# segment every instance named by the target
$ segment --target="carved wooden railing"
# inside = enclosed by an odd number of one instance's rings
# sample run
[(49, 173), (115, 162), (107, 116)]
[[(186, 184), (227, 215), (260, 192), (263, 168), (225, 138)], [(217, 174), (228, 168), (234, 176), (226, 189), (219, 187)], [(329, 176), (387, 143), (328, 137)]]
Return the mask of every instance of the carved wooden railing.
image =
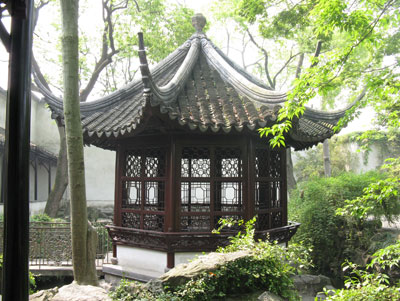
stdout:
[[(229, 238), (237, 233), (235, 232), (223, 232), (220, 234), (213, 234), (209, 232), (159, 232), (106, 225), (106, 227), (114, 244), (119, 245), (126, 245), (130, 246), (150, 249), (167, 252), (182, 252), (205, 251), (213, 251), (219, 246), (226, 246), (229, 242)], [(264, 231), (256, 231), (255, 236), (256, 239), (268, 239), (271, 241), (278, 241), (278, 243), (287, 243), (295, 233), (300, 225), (299, 223), (289, 222), (289, 225)]]
[[(72, 266), (72, 253), (71, 234), (70, 223), (64, 222), (30, 222), (29, 229), (29, 263), (32, 268), (34, 266), (40, 269), (43, 266)], [(111, 241), (105, 228), (105, 224), (99, 223), (95, 223), (94, 226), (98, 234), (98, 241), (96, 259), (96, 266), (101, 266), (105, 263), (110, 263), (111, 257)], [(0, 253), (3, 253), (3, 223), (0, 223)]]

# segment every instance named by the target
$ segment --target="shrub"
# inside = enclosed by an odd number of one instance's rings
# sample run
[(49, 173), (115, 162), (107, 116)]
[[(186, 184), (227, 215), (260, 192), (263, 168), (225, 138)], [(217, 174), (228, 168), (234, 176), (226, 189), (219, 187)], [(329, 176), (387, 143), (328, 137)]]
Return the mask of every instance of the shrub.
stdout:
[(131, 281), (124, 279), (122, 279), (118, 287), (114, 291), (109, 293), (112, 300), (119, 301), (132, 301), (136, 300), (147, 301), (179, 301), (180, 299), (172, 294), (167, 292), (154, 293), (147, 289), (144, 284), (140, 283), (136, 281)]
[(400, 300), (400, 293), (399, 288), (384, 286), (386, 285), (368, 285), (357, 289), (357, 288), (337, 290), (333, 296), (329, 296), (326, 300), (346, 301), (350, 300), (355, 301), (385, 301)]
[[(307, 250), (298, 245), (291, 246), (287, 249), (274, 243), (260, 241), (254, 242), (254, 219), (245, 224), (239, 220), (239, 226), (244, 226), (244, 230), (231, 238), (231, 244), (223, 248), (219, 248), (217, 252), (233, 252), (247, 250), (249, 255), (230, 262), (211, 271), (204, 272), (179, 287), (164, 287), (164, 293), (157, 295), (150, 292), (142, 285), (124, 281), (111, 296), (115, 300), (188, 300), (194, 300), (198, 301), (205, 300), (225, 299), (229, 295), (241, 294), (258, 290), (268, 290), (289, 300), (298, 300), (299, 298), (295, 290), (291, 276), (305, 268), (309, 265)], [(226, 220), (222, 222), (222, 227), (235, 224), (233, 220)]]
[(320, 178), (299, 184), (297, 188), (292, 193), (288, 207), (289, 211), (289, 219), (301, 223), (300, 227), (292, 240), (294, 242), (302, 242), (312, 249), (311, 256), (314, 267), (314, 272), (330, 276), (342, 278), (343, 277), (341, 265), (347, 257), (351, 259), (355, 257), (361, 258), (364, 250), (367, 250), (370, 243), (370, 239), (380, 225), (380, 221), (370, 221), (366, 220), (361, 226), (356, 228), (345, 217), (336, 215), (336, 209), (342, 207), (346, 199), (352, 199), (362, 194), (364, 188), (373, 182), (384, 177), (376, 172), (370, 172), (362, 175), (358, 175), (347, 173), (341, 175), (337, 177), (327, 178)]
[[(310, 264), (309, 263), (306, 250), (296, 245), (287, 250), (283, 247), (267, 241), (254, 241), (254, 228), (255, 218), (244, 224), (242, 220), (238, 222), (239, 226), (244, 227), (244, 231), (240, 232), (235, 236), (231, 237), (231, 242), (228, 246), (218, 248), (217, 252), (221, 252), (225, 253), (245, 250), (249, 251), (250, 256), (243, 257), (219, 267), (214, 272), (205, 272), (183, 285), (173, 290), (180, 298), (180, 300), (212, 300), (220, 298), (224, 298), (229, 295), (241, 294), (258, 290), (268, 290), (289, 300), (297, 300), (298, 296), (295, 290), (291, 276)], [(234, 226), (236, 222), (230, 219), (220, 221), (221, 227), (217, 231), (226, 226)]]
[(346, 262), (344, 269), (350, 271), (348, 276), (346, 277), (345, 284), (346, 289), (341, 289), (333, 291), (327, 291), (325, 292), (328, 297), (327, 300), (357, 300), (355, 301), (374, 300), (382, 301), (391, 300), (400, 300), (400, 289), (394, 279), (390, 279), (390, 275), (394, 268), (398, 268), (400, 261), (400, 241), (397, 241), (397, 243), (380, 250), (374, 253), (371, 262), (364, 268), (350, 262)]
[(30, 218), (30, 222), (43, 223), (65, 223), (65, 220), (58, 218), (53, 218), (44, 213), (39, 213), (41, 214), (32, 215)]

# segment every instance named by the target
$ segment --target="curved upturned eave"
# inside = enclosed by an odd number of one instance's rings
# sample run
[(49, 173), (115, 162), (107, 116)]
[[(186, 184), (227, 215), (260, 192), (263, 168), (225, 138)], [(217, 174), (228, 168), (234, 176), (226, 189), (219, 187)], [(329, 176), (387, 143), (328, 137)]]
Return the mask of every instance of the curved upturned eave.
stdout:
[(158, 86), (153, 77), (155, 74), (149, 70), (147, 63), (146, 55), (144, 49), (139, 49), (140, 54), (141, 64), (142, 81), (144, 85), (144, 93), (151, 93), (152, 106), (161, 103), (166, 106), (170, 103), (175, 102), (181, 92), (184, 88), (189, 77), (198, 59), (201, 47), (199, 38), (194, 37), (184, 44), (190, 45), (187, 53), (183, 61), (170, 81), (163, 86)]
[(305, 107), (305, 110), (303, 115), (301, 116), (303, 117), (314, 120), (322, 120), (330, 122), (336, 122), (345, 115), (347, 110), (351, 108), (354, 104), (355, 103), (353, 103), (346, 107), (346, 108), (334, 111), (326, 111), (318, 110), (307, 107)]
[(215, 50), (221, 57), (224, 60), (229, 64), (239, 73), (250, 81), (259, 86), (271, 91), (273, 90), (258, 78), (249, 73), (239, 65), (237, 64), (233, 61), (217, 47), (215, 46), (211, 40), (208, 40), (208, 42)]
[[(82, 115), (82, 118), (95, 112), (112, 107), (117, 103), (127, 98), (133, 97), (138, 91), (143, 89), (143, 84), (141, 79), (137, 79), (123, 87), (103, 97), (92, 101), (80, 103), (80, 110)], [(185, 57), (189, 49), (189, 45), (185, 43), (152, 68), (151, 72), (155, 78), (170, 68), (184, 57)], [(63, 110), (63, 103), (62, 98), (58, 97), (48, 90), (33, 70), (34, 79), (40, 91), (49, 105), (51, 110), (59, 116)]]
[(202, 50), (209, 63), (214, 69), (218, 71), (223, 80), (233, 86), (238, 93), (262, 104), (278, 104), (286, 102), (286, 94), (267, 89), (266, 87), (261, 86), (255, 81), (251, 80), (253, 77), (245, 76), (226, 60), (220, 54), (214, 47), (207, 38), (202, 38)]
[(303, 115), (305, 117), (309, 119), (318, 120), (331, 121), (338, 122), (340, 118), (344, 117), (344, 116), (348, 110), (352, 108), (354, 106), (364, 98), (366, 94), (366, 87), (364, 87), (360, 94), (359, 94), (355, 100), (344, 108), (339, 110), (333, 111), (325, 111), (313, 109), (306, 107), (306, 109)]

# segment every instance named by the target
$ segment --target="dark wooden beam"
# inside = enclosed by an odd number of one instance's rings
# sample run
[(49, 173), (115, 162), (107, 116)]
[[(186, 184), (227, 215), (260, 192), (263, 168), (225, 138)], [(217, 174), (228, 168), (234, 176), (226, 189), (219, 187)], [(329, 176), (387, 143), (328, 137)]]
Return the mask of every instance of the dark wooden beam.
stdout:
[(51, 192), (51, 187), (52, 189), (51, 180), (51, 176), (52, 178), (51, 172), (51, 168), (52, 166), (50, 162), (48, 162), (48, 196)]
[(6, 117), (5, 161), (4, 170), (5, 168), (4, 204), (4, 252), (3, 275), (3, 289), (2, 300), (11, 301), (17, 301), (28, 300), (29, 292), (28, 263), (29, 241), (29, 164), (30, 120), (30, 100), (32, 31), (31, 23), (32, 17), (33, 0), (16, 0), (10, 2), (11, 28), (9, 71)]
[(37, 172), (38, 166), (38, 162), (37, 157), (35, 154), (34, 163), (34, 200), (36, 201), (38, 198), (38, 170)]
[(10, 35), (6, 29), (4, 25), (0, 19), (0, 38), (7, 52), (10, 52), (10, 43), (11, 39)]

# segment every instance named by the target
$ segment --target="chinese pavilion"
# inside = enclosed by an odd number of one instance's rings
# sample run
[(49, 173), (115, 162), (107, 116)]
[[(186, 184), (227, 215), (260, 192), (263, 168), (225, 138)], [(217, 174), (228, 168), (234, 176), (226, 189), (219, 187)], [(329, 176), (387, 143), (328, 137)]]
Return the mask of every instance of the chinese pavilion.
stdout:
[[(85, 143), (116, 151), (114, 225), (108, 227), (113, 243), (117, 265), (106, 267), (104, 272), (121, 276), (144, 279), (160, 275), (164, 270), (193, 257), (194, 253), (215, 250), (216, 246), (228, 243), (226, 238), (234, 232), (227, 231), (217, 235), (211, 233), (221, 218), (249, 219), (257, 215), (256, 236), (264, 239), (267, 235), (280, 242), (287, 242), (295, 232), (298, 225), (287, 222), (286, 149), (270, 149), (266, 139), (260, 139), (256, 129), (274, 124), (279, 110), (286, 100), (286, 95), (272, 90), (233, 62), (205, 36), (202, 30), (206, 21), (200, 13), (192, 19), (196, 32), (182, 45), (150, 71), (147, 63), (143, 40), (140, 34), (139, 54), (142, 78), (99, 100), (81, 104), (82, 124)], [(295, 121), (286, 138), (287, 145), (299, 150), (310, 147), (332, 136), (334, 127), (345, 111), (329, 113), (306, 108), (304, 115)], [(62, 119), (62, 101), (46, 91), (45, 96), (53, 112), (53, 117)]]

